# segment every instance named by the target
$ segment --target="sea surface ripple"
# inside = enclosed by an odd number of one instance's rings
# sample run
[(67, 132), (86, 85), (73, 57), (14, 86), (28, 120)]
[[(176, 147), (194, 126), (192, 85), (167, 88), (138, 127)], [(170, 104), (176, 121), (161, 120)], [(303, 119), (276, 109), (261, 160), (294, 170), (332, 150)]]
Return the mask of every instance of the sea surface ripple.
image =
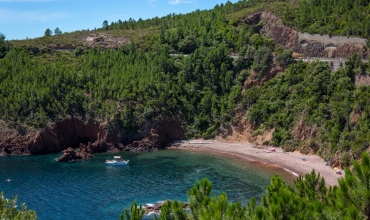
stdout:
[[(260, 164), (243, 162), (221, 155), (215, 155), (202, 152), (194, 152), (169, 150), (149, 153), (141, 153), (125, 152), (96, 154), (93, 159), (81, 161), (60, 163), (54, 160), (61, 154), (29, 156), (18, 156), (0, 157), (0, 190), (9, 198), (17, 194), (18, 201), (26, 203), (29, 209), (35, 210), (39, 219), (63, 220), (68, 219), (119, 219), (119, 215), (136, 200), (140, 204), (154, 203), (169, 199), (174, 200), (187, 201), (187, 192), (195, 183), (203, 178), (209, 179), (213, 184), (213, 196), (225, 191), (230, 201), (240, 201), (244, 204), (252, 197), (260, 199), (276, 170), (271, 170)], [(113, 167), (105, 165), (104, 161), (116, 155), (119, 155), (131, 161), (128, 166)], [(12, 182), (6, 182), (9, 178)]]

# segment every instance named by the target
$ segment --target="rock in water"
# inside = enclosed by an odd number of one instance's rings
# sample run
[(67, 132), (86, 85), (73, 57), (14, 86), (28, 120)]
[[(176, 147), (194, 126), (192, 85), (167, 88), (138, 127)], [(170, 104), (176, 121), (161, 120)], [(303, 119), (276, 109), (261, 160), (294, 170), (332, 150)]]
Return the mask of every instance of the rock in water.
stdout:
[(68, 161), (82, 159), (82, 157), (75, 152), (73, 148), (69, 147), (65, 150), (64, 149), (62, 156), (56, 159), (56, 161), (62, 162), (63, 161)]

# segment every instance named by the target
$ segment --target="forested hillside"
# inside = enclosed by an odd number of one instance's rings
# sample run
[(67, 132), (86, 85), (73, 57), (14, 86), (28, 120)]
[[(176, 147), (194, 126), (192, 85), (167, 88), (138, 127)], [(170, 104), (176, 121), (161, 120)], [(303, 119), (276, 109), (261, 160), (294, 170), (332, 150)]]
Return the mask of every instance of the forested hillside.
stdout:
[[(31, 46), (58, 48), (75, 48), (79, 46), (86, 46), (86, 39), (90, 34), (99, 33), (103, 33), (108, 34), (113, 37), (121, 37), (132, 39), (135, 43), (140, 44), (143, 49), (150, 49), (152, 44), (159, 36), (162, 43), (167, 42), (170, 47), (168, 49), (185, 52), (191, 51), (195, 38), (197, 44), (209, 45), (221, 35), (229, 34), (228, 41), (232, 40), (233, 33), (227, 25), (236, 26), (240, 26), (241, 21), (245, 19), (246, 15), (251, 14), (257, 11), (265, 11), (270, 12), (280, 17), (287, 26), (292, 27), (300, 31), (311, 33), (326, 34), (344, 36), (356, 36), (370, 39), (370, 12), (369, 1), (365, 0), (347, 0), (335, 1), (327, 0), (323, 1), (317, 0), (241, 0), (236, 3), (227, 2), (224, 4), (217, 5), (211, 10), (196, 11), (188, 14), (169, 14), (163, 17), (157, 17), (149, 19), (141, 19), (136, 20), (131, 18), (127, 20), (109, 21), (105, 20), (93, 30), (81, 30), (69, 33), (60, 33), (53, 36), (46, 36), (33, 39), (12, 41), (12, 44), (17, 47), (33, 47)], [(186, 44), (193, 44), (192, 46)]]
[(284, 22), (290, 26), (294, 26), (302, 31), (313, 33), (337, 35), (350, 36), (360, 36), (369, 39), (370, 37), (370, 5), (368, 0), (310, 0), (308, 1), (304, 0), (299, 2), (296, 10), (285, 9), (282, 15)]
[(185, 57), (170, 57), (164, 50), (160, 49), (149, 52), (138, 51), (134, 44), (122, 48), (118, 51), (102, 51), (98, 48), (91, 50), (82, 56), (76, 58), (74, 54), (54, 54), (52, 58), (58, 55), (60, 60), (55, 60), (51, 63), (40, 63), (39, 58), (45, 62), (49, 54), (33, 57), (23, 51), (18, 52), (13, 49), (1, 62), (1, 104), (2, 119), (20, 125), (24, 123), (35, 128), (41, 128), (51, 121), (62, 119), (69, 115), (84, 117), (91, 116), (113, 121), (117, 126), (121, 126), (127, 129), (138, 129), (140, 124), (146, 120), (160, 115), (175, 114), (181, 114), (189, 126), (188, 132), (204, 136), (207, 132), (213, 136), (221, 121), (230, 120), (232, 111), (241, 95), (243, 79), (235, 81), (236, 75), (233, 71), (232, 59), (228, 55), (226, 44), (221, 44), (217, 47), (211, 48), (201, 47), (193, 56)]
[[(364, 54), (352, 54), (337, 71), (332, 71), (332, 63), (318, 61), (308, 62), (293, 59), (293, 50), (275, 42), (269, 32), (261, 36), (260, 31), (266, 23), (259, 15), (255, 21), (248, 23), (248, 16), (263, 11), (279, 16), (284, 24), (298, 31), (313, 33), (370, 38), (370, 0), (243, 0), (234, 4), (229, 2), (216, 6), (212, 9), (177, 15), (173, 14), (160, 18), (121, 21), (113, 22), (104, 21), (96, 30), (85, 30), (26, 40), (7, 42), (4, 34), (0, 34), (0, 154), (26, 154), (33, 151), (23, 149), (13, 150), (19, 146), (26, 148), (44, 137), (54, 137), (61, 143), (64, 136), (53, 132), (53, 126), (64, 121), (73, 124), (68, 129), (78, 124), (74, 119), (95, 129), (97, 135), (105, 135), (99, 129), (103, 128), (109, 133), (118, 132), (118, 136), (135, 134), (124, 143), (106, 135), (116, 148), (122, 150), (123, 143), (132, 148), (138, 145), (138, 138), (157, 138), (158, 134), (150, 127), (156, 121), (163, 121), (172, 117), (180, 120), (186, 138), (195, 138), (236, 137), (254, 142), (258, 139), (261, 144), (279, 146), (286, 151), (298, 151), (317, 154), (329, 161), (331, 166), (349, 166), (354, 160), (354, 172), (347, 168), (338, 186), (326, 189), (324, 180), (313, 172), (296, 180), (294, 186), (289, 186), (278, 176), (273, 178), (260, 205), (253, 198), (245, 207), (238, 203), (229, 203), (226, 196), (210, 197), (211, 185), (206, 179), (199, 183), (188, 192), (191, 213), (185, 213), (178, 202), (169, 202), (165, 204), (159, 219), (170, 219), (173, 215), (180, 219), (192, 218), (243, 219), (370, 219), (368, 188), (370, 160), (366, 153), (370, 146), (370, 64), (362, 60), (370, 49), (369, 41), (358, 46)], [(99, 36), (93, 40), (99, 43), (105, 40), (101, 35), (129, 39), (127, 44), (116, 46), (89, 47), (85, 41), (89, 35)], [(71, 146), (98, 148), (87, 153), (108, 151), (107, 142), (87, 143), (93, 141), (85, 135), (71, 140)], [(0, 199), (5, 201), (0, 213), (36, 218), (35, 213), (24, 208), (22, 213), (15, 209), (15, 200), (6, 200), (0, 193)], [(135, 205), (120, 218), (130, 218), (141, 219), (143, 212)], [(55, 142), (44, 138), (47, 147)], [(49, 136), (38, 136), (33, 133), (49, 133)], [(72, 50), (58, 51), (54, 48), (67, 48)], [(149, 128), (150, 134), (145, 133), (144, 128)], [(34, 151), (39, 153), (54, 152), (50, 151)]]
[[(26, 41), (12, 41), (12, 49), (4, 37), (0, 38), (0, 75), (0, 118), (11, 128), (24, 132), (43, 129), (55, 122), (71, 117), (83, 119), (94, 118), (108, 123), (111, 129), (124, 129), (140, 133), (143, 126), (153, 119), (174, 116), (181, 118), (187, 138), (212, 138), (218, 135), (233, 135), (233, 129), (240, 124), (249, 124), (252, 136), (260, 135), (267, 131), (273, 131), (272, 140), (266, 139), (265, 143), (284, 147), (286, 151), (297, 150), (317, 153), (328, 159), (334, 155), (345, 164), (369, 147), (369, 90), (367, 86), (355, 87), (355, 76), (367, 76), (370, 71), (369, 64), (361, 62), (361, 57), (354, 55), (347, 61), (345, 67), (331, 73), (329, 64), (322, 62), (305, 63), (292, 60), (292, 52), (275, 43), (270, 37), (258, 35), (259, 24), (250, 27), (245, 21), (247, 14), (261, 9), (270, 10), (282, 16), (286, 23), (307, 31), (315, 29), (321, 33), (368, 36), (367, 27), (368, 16), (350, 16), (357, 11), (365, 12), (370, 6), (366, 1), (344, 1), (342, 10), (331, 1), (268, 1), (257, 0), (217, 5), (211, 10), (197, 11), (183, 15), (171, 14), (162, 18), (108, 22), (103, 22), (103, 28), (97, 30), (120, 36), (123, 32), (139, 37), (128, 44), (112, 49), (78, 47), (71, 51), (54, 51), (45, 46), (63, 39), (68, 39), (68, 33)], [(362, 25), (359, 32), (354, 31), (348, 32), (350, 18)], [(312, 11), (319, 7), (330, 9), (311, 19)], [(328, 19), (324, 16), (343, 16), (343, 26), (334, 26), (338, 19)], [(248, 80), (259, 82), (257, 86), (245, 86)], [(171, 56), (171, 53), (183, 53), (189, 56)], [(229, 54), (239, 54), (237, 58), (231, 58)], [(313, 28), (319, 24), (321, 29)]]
[[(333, 155), (338, 151), (342, 153), (342, 161), (348, 165), (350, 160), (349, 153), (357, 159), (362, 151), (368, 149), (369, 131), (369, 86), (355, 87), (354, 80), (356, 74), (368, 74), (370, 69), (362, 63), (359, 56), (354, 55), (346, 63), (346, 67), (335, 72), (331, 72), (327, 63), (317, 61), (310, 64), (299, 62), (291, 66), (283, 73), (277, 76), (262, 87), (258, 87), (245, 91), (244, 96), (249, 98), (245, 106), (251, 105), (247, 117), (250, 122), (258, 124), (260, 129), (275, 128), (272, 140), (273, 145), (284, 145), (287, 150), (294, 150), (306, 145), (320, 154)], [(305, 132), (298, 131), (300, 127), (310, 128)], [(251, 97), (257, 97), (250, 101)]]

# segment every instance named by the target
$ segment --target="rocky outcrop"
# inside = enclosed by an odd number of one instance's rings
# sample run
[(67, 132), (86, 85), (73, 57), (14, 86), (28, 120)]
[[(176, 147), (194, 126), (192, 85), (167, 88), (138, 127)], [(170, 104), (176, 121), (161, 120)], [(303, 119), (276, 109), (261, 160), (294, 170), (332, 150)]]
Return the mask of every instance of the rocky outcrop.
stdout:
[(90, 141), (87, 145), (81, 143), (79, 147), (79, 149), (77, 153), (73, 148), (69, 147), (65, 150), (61, 153), (63, 153), (61, 157), (60, 157), (55, 160), (60, 162), (67, 161), (72, 161), (84, 159), (89, 159), (93, 157), (93, 152), (92, 147)]
[(86, 120), (87, 121), (71, 117), (62, 121), (54, 123), (48, 127), (38, 131), (26, 132), (22, 133), (15, 129), (11, 129), (3, 122), (0, 126), (3, 129), (0, 129), (0, 151), (2, 155), (11, 154), (15, 155), (24, 154), (39, 154), (59, 152), (70, 147), (78, 147), (80, 143), (86, 143), (90, 142), (98, 145), (102, 145), (110, 139), (104, 127), (100, 125), (100, 123), (92, 119)]
[(96, 33), (94, 34), (90, 34), (84, 41), (87, 47), (91, 48), (96, 46), (100, 46), (102, 48), (119, 48), (120, 45), (124, 44), (128, 44), (132, 41), (128, 38), (120, 37), (121, 38), (111, 36), (111, 35), (104, 33)]
[(82, 157), (75, 152), (73, 148), (70, 147), (68, 148), (67, 149), (63, 151), (63, 155), (59, 158), (55, 160), (59, 161), (70, 161), (82, 159)]
[(302, 120), (297, 123), (297, 125), (293, 128), (292, 135), (294, 140), (304, 140), (311, 139), (316, 137), (318, 133), (317, 128), (313, 127), (309, 127), (305, 124), (303, 120)]
[(370, 84), (370, 76), (366, 75), (355, 75), (355, 83), (356, 87), (365, 86), (369, 86)]
[(115, 37), (109, 34), (103, 32), (99, 32), (97, 33), (93, 33), (89, 34), (83, 33), (76, 39), (76, 43), (65, 44), (50, 42), (47, 46), (52, 49), (55, 50), (71, 50), (71, 51), (75, 49), (79, 46), (83, 46), (88, 48), (92, 48), (96, 46), (105, 49), (117, 49), (122, 45), (131, 43), (131, 42), (130, 38), (126, 37)]
[(361, 55), (363, 59), (366, 59), (368, 56), (369, 55), (364, 46), (365, 45), (360, 44), (356, 44), (348, 42), (346, 42), (342, 44), (339, 44), (336, 50), (335, 58), (336, 57), (346, 58), (355, 53), (357, 53)]
[(284, 25), (281, 19), (267, 12), (257, 12), (247, 17), (243, 22), (253, 26), (255, 30), (259, 32), (262, 35), (270, 37), (278, 44), (287, 49), (291, 49), (296, 52), (303, 54), (307, 57), (316, 57), (339, 58), (346, 58), (355, 53), (360, 54), (364, 60), (368, 57), (369, 53), (365, 48), (366, 40), (361, 38), (336, 36), (302, 33)]
[[(107, 123), (103, 122), (99, 122), (93, 119), (84, 120), (72, 117), (55, 123), (50, 126), (39, 131), (27, 132), (22, 132), (18, 130), (9, 128), (4, 122), (0, 122), (0, 155), (14, 155), (43, 154), (64, 151), (63, 156), (60, 160), (64, 161), (68, 159), (83, 159), (90, 158), (93, 153), (112, 151), (149, 151), (160, 148), (164, 148), (166, 144), (176, 139), (184, 139), (184, 130), (179, 118), (173, 117), (162, 119), (155, 119), (147, 122), (142, 128), (143, 132), (139, 134), (119, 129), (110, 129), (108, 133)], [(79, 151), (74, 153), (70, 150), (79, 147)]]
[(275, 43), (279, 44), (285, 48), (293, 48), (296, 46), (298, 39), (298, 32), (286, 26), (282, 23), (281, 19), (269, 13), (265, 12), (259, 12), (248, 16), (244, 21), (249, 25), (253, 26), (255, 31), (261, 34), (269, 37), (274, 39)]
[(185, 131), (183, 127), (179, 118), (174, 117), (166, 119), (158, 118), (150, 122), (145, 126), (146, 137), (138, 141), (135, 141), (128, 145), (126, 147), (124, 150), (139, 151), (151, 151), (157, 149), (163, 149), (166, 145), (174, 140), (180, 140), (185, 139)]
[(300, 120), (292, 130), (291, 134), (292, 134), (293, 139), (293, 143), (295, 141), (300, 143), (300, 152), (304, 154), (315, 154), (319, 149), (319, 145), (315, 142), (315, 138), (316, 138), (318, 134), (318, 130), (317, 127), (310, 127), (302, 120)]
[[(143, 210), (144, 208), (145, 214), (160, 214), (161, 209), (164, 204), (168, 202), (168, 201), (164, 202), (159, 202), (153, 205), (144, 205)], [(187, 203), (180, 203), (183, 207), (184, 210), (188, 210), (189, 208), (189, 204)]]
[(293, 48), (298, 40), (298, 32), (286, 26), (282, 23), (281, 19), (271, 14), (264, 12), (259, 12), (248, 16), (245, 21), (248, 25), (252, 25), (257, 33), (268, 36), (274, 40), (278, 44), (286, 48)]

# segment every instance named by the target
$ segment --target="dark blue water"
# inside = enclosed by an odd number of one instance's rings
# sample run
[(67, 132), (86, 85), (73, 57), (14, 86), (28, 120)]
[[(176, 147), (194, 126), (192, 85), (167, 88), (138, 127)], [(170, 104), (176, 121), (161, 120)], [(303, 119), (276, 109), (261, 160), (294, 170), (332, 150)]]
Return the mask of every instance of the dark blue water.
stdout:
[[(62, 163), (54, 161), (60, 154), (33, 156), (11, 157), (0, 157), (0, 189), (8, 198), (18, 194), (18, 201), (25, 202), (28, 208), (36, 211), (39, 219), (119, 219), (119, 215), (136, 199), (140, 204), (153, 203), (169, 199), (174, 200), (187, 201), (186, 193), (195, 183), (203, 178), (209, 179), (213, 184), (213, 194), (217, 195), (225, 191), (230, 201), (240, 201), (245, 202), (252, 197), (260, 198), (269, 182), (272, 175), (278, 171), (259, 164), (242, 162), (235, 158), (225, 156), (206, 153), (171, 150), (167, 150), (149, 153), (136, 153), (128, 152), (96, 154), (93, 159), (84, 161)], [(105, 160), (115, 155), (119, 155), (130, 160), (129, 166), (119, 167), (111, 167), (104, 164)], [(7, 182), (8, 177), (12, 182)]]

